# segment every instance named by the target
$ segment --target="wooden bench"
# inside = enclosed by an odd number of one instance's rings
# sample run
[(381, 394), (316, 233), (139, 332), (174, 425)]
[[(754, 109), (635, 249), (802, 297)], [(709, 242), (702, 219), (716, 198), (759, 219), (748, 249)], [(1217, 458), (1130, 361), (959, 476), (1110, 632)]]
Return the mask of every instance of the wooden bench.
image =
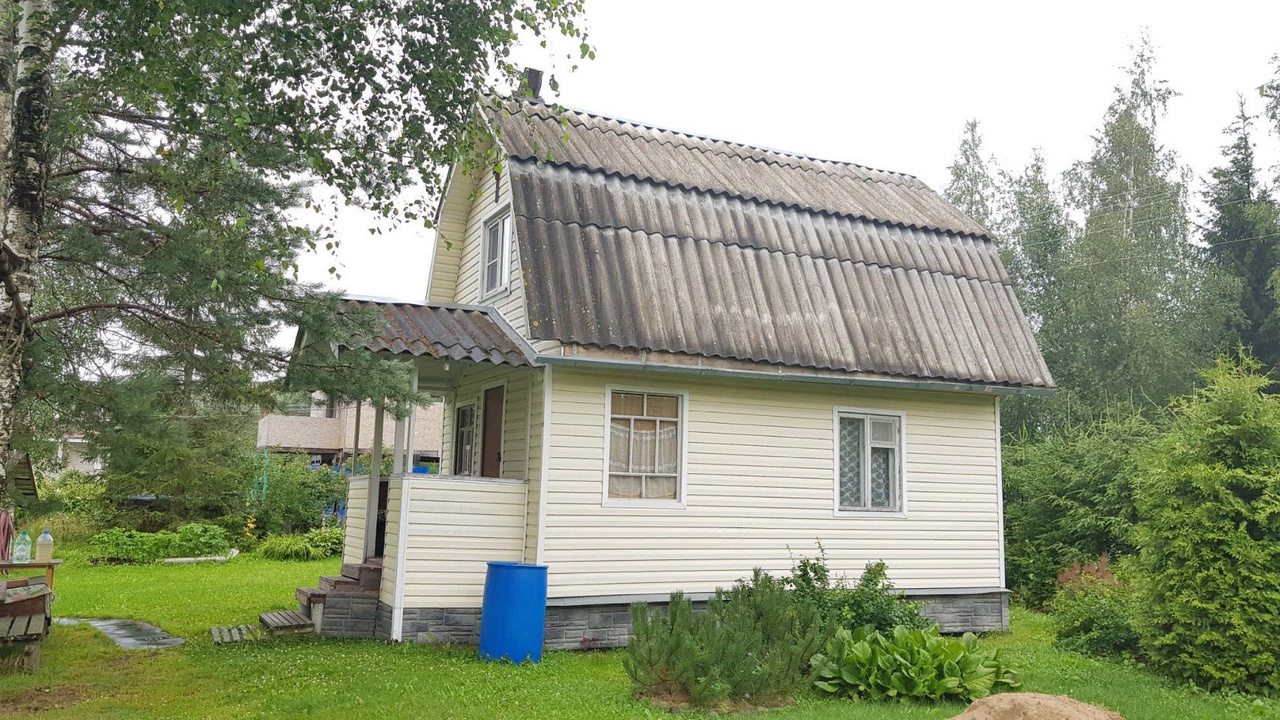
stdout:
[[(50, 592), (11, 602), (4, 602), (4, 591), (35, 586), (52, 588), (51, 577), (54, 568), (60, 561), (38, 565), (35, 569), (44, 569), (45, 576), (11, 579), (0, 582), (0, 665), (15, 665), (21, 669), (33, 672), (38, 670), (40, 662), (40, 645), (47, 636), (51, 625), (51, 609), (53, 596)], [(0, 568), (12, 571), (30, 569), (36, 564), (17, 565), (10, 563), (0, 563)]]

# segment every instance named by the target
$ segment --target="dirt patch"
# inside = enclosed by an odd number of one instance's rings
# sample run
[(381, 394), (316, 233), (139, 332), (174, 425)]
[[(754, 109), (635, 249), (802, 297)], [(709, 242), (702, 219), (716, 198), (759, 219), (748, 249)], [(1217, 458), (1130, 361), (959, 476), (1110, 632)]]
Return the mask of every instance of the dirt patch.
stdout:
[(1122, 716), (1113, 711), (1078, 701), (1066, 696), (1031, 693), (1004, 693), (977, 700), (964, 712), (951, 720), (1123, 720)]
[(59, 687), (35, 687), (6, 698), (0, 699), (0, 717), (19, 715), (32, 714), (47, 710), (65, 707), (81, 702), (85, 699), (84, 691), (74, 686), (61, 686)]

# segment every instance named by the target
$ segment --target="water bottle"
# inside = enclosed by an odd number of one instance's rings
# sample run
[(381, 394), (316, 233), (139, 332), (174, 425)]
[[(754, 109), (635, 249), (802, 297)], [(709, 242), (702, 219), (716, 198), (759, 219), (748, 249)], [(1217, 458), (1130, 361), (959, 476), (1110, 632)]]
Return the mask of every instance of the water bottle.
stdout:
[(32, 544), (28, 530), (22, 530), (14, 542), (13, 549), (12, 559), (14, 563), (25, 564), (31, 561)]
[(53, 548), (54, 540), (49, 529), (45, 528), (36, 541), (35, 561), (38, 563), (48, 563), (52, 561), (53, 557)]

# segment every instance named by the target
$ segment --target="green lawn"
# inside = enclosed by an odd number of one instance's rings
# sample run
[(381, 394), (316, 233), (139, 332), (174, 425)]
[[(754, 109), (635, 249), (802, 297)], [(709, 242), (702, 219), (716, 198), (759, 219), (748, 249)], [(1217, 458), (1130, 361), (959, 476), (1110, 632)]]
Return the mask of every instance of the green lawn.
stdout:
[[(495, 718), (654, 718), (665, 714), (631, 697), (618, 652), (548, 653), (541, 665), (516, 667), (478, 662), (473, 651), (303, 637), (275, 639), (254, 645), (215, 647), (206, 637), (210, 624), (252, 622), (259, 611), (293, 606), (292, 588), (337, 570), (337, 562), (287, 563), (240, 557), (223, 565), (100, 568), (73, 561), (60, 570), (55, 614), (143, 619), (190, 640), (183, 647), (155, 652), (125, 652), (86, 626), (57, 627), (44, 647), (43, 668), (38, 674), (0, 676), (0, 717), (11, 717), (44, 706), (41, 718), (330, 718), (339, 719), (416, 717), (491, 720)], [(1168, 684), (1142, 669), (1084, 658), (1053, 649), (1045, 617), (1016, 611), (1012, 631), (985, 640), (1008, 650), (1018, 663), (1028, 690), (1066, 694), (1118, 710), (1129, 720), (1179, 720), (1246, 717), (1280, 720), (1280, 702), (1200, 693)], [(795, 706), (765, 714), (785, 720), (949, 718), (962, 706), (889, 705), (829, 700), (805, 694)]]

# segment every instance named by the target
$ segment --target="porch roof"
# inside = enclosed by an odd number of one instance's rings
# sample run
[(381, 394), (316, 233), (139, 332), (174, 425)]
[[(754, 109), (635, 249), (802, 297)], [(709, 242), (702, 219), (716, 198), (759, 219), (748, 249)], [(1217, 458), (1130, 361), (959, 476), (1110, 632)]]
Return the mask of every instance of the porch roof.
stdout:
[(347, 297), (345, 306), (353, 309), (375, 307), (381, 310), (386, 320), (382, 332), (364, 345), (368, 350), (437, 358), (519, 366), (536, 366), (534, 349), (492, 308), (485, 306), (379, 300), (369, 298)]

